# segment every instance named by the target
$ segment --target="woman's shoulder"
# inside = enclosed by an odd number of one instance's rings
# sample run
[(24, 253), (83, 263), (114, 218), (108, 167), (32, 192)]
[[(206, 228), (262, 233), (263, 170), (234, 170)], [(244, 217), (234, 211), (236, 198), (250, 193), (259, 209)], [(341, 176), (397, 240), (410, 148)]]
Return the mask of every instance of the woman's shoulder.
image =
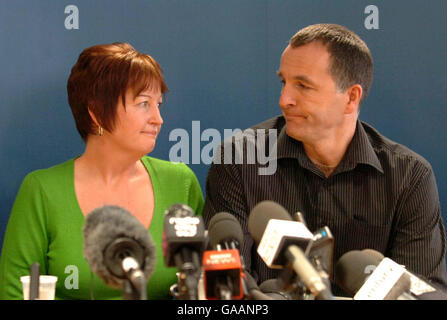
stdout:
[(172, 175), (194, 175), (193, 171), (189, 168), (186, 164), (178, 162), (173, 162), (169, 161), (148, 156), (144, 156), (141, 160), (142, 160), (145, 166), (151, 166), (155, 170), (160, 173)]
[(47, 168), (39, 169), (33, 171), (27, 174), (24, 179), (24, 182), (38, 181), (45, 184), (51, 183), (58, 184), (62, 181), (60, 180), (73, 175), (73, 163), (74, 159), (70, 159), (62, 163), (57, 164)]

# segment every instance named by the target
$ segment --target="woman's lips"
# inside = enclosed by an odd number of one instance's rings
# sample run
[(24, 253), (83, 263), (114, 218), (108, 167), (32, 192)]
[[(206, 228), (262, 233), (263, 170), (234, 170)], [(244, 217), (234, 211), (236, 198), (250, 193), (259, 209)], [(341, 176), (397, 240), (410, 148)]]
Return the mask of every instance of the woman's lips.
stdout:
[(148, 131), (142, 131), (141, 133), (150, 135), (155, 136), (157, 136), (158, 132), (157, 134), (157, 130), (150, 130)]

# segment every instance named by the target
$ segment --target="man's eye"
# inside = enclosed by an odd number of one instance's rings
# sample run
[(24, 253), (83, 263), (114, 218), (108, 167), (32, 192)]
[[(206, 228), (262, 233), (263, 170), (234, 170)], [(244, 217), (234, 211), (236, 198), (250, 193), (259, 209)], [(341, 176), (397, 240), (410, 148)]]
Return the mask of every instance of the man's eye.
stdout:
[(303, 89), (309, 89), (311, 88), (301, 83), (298, 83), (297, 86)]

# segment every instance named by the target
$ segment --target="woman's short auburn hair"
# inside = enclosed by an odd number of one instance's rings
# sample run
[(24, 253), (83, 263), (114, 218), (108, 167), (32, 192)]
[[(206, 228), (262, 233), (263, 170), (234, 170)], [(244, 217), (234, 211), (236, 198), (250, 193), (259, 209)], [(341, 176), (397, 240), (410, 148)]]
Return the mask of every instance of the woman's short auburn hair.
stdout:
[(113, 131), (115, 123), (118, 103), (120, 96), (125, 107), (125, 97), (127, 90), (131, 89), (135, 96), (147, 89), (153, 89), (156, 85), (164, 95), (168, 90), (160, 66), (150, 55), (140, 53), (127, 43), (113, 43), (93, 46), (84, 50), (73, 67), (67, 83), (68, 100), (79, 132), (83, 140), (87, 141), (88, 135), (97, 132), (98, 128), (90, 116), (89, 111), (93, 113), (99, 125), (108, 131)]

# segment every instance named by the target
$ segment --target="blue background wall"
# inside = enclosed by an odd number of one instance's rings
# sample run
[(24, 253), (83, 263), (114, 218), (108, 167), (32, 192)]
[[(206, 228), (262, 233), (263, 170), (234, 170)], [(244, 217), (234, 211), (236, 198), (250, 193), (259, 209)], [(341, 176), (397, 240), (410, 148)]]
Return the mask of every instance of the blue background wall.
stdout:
[[(444, 110), (447, 103), (447, 30), (444, 22), (447, 11), (447, 2), (443, 0), (420, 1), (304, 0), (98, 0), (74, 1), (48, 0), (1, 0), (0, 6), (0, 246), (16, 193), (23, 178), (30, 171), (51, 166), (81, 154), (84, 146), (76, 130), (67, 101), (66, 82), (71, 68), (82, 49), (98, 43), (129, 42), (139, 51), (151, 54), (162, 65), (170, 91), (161, 110), (165, 123), (152, 156), (168, 159), (170, 148), (177, 142), (169, 140), (169, 133), (176, 128), (183, 128), (191, 134), (192, 121), (200, 121), (201, 131), (213, 127), (223, 134), (224, 129), (245, 128), (280, 113), (278, 103), (280, 83), (275, 73), (279, 65), (280, 56), (290, 37), (300, 28), (317, 22), (330, 22), (344, 25), (358, 33), (370, 47), (375, 61), (375, 79), (370, 95), (363, 106), (360, 118), (370, 123), (391, 139), (407, 145), (430, 161), (436, 174), (444, 220), (447, 213), (447, 151), (446, 132), (447, 114)], [(67, 30), (64, 25), (66, 5), (76, 5), (79, 10), (79, 30)], [(365, 6), (375, 4), (379, 10), (379, 30), (365, 29)], [(191, 165), (204, 189), (208, 165), (202, 162)]]

